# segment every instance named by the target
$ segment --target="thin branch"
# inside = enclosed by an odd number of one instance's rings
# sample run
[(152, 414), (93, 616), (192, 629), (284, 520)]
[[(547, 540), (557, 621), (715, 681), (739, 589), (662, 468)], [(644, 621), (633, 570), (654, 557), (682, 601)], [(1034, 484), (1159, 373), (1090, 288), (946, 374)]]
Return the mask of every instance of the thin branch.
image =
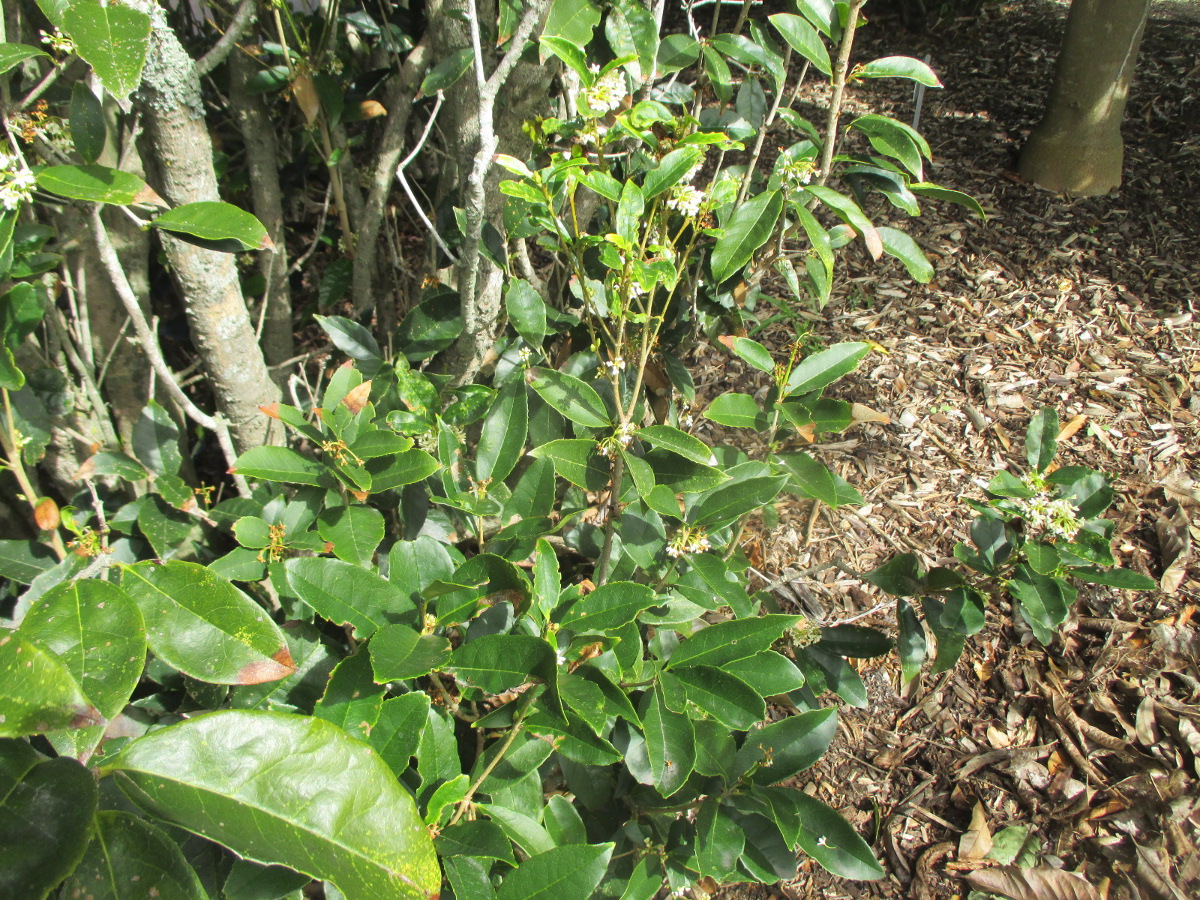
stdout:
[(60, 64), (54, 65), (48, 73), (30, 91), (19, 103), (18, 109), (26, 109), (33, 104), (50, 88), (65, 69), (77, 58), (72, 54)]
[[(781, 84), (776, 92), (772, 106), (759, 130), (756, 142), (749, 161), (736, 202), (735, 207), (741, 207), (750, 188), (765, 141), (768, 132), (773, 125), (779, 111), (783, 97), (785, 84)], [(792, 49), (790, 45), (786, 48), (783, 64), (783, 71), (787, 71), (791, 59)]]
[[(127, 312), (153, 370), (160, 377), (167, 392), (192, 420), (215, 434), (230, 468), (234, 467), (238, 455), (234, 447), (228, 424), (221, 415), (211, 416), (197, 407), (179, 385), (164, 358), (155, 336), (148, 323), (125, 273), (101, 216), (99, 205), (92, 205), (89, 212), (92, 235), (102, 264)], [(243, 477), (234, 473), (233, 479), (241, 496), (250, 497), (250, 488)]]
[(850, 0), (848, 16), (833, 73), (833, 90), (830, 101), (820, 164), (817, 176), (817, 185), (825, 185), (830, 177), (833, 157), (838, 139), (838, 127), (849, 66), (849, 60), (860, 11), (865, 0)]
[(435, 104), (421, 136), (409, 154), (397, 165), (395, 176), (420, 219), (439, 247), (455, 265), (460, 260), (450, 249), (424, 211), (404, 173), (406, 169), (423, 147), (431, 133), (444, 100), (443, 92), (439, 90), (436, 95)]
[(257, 0), (242, 0), (235, 12), (225, 32), (215, 45), (195, 63), (196, 74), (201, 77), (209, 73), (226, 59), (257, 18)]

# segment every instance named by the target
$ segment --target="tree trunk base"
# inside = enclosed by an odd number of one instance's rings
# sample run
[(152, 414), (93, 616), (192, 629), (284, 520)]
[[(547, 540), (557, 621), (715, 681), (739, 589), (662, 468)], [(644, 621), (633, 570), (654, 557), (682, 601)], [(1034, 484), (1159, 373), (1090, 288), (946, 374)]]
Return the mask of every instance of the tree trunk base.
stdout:
[(1034, 129), (1021, 155), (1019, 171), (1022, 177), (1040, 187), (1058, 193), (1068, 192), (1080, 196), (1097, 196), (1109, 193), (1121, 185), (1124, 150), (1119, 130), (1106, 129), (1103, 133), (1089, 135), (1076, 123), (1060, 123), (1046, 119)]

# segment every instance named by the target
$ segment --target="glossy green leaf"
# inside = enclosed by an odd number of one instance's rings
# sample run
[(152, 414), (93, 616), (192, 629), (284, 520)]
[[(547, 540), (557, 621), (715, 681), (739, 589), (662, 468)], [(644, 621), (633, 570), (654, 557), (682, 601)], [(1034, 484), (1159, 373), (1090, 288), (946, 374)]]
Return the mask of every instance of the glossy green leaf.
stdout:
[(528, 859), (507, 875), (496, 893), (497, 900), (562, 900), (591, 897), (605, 875), (614, 844), (610, 843), (592, 845), (570, 844), (553, 848)]
[(381, 353), (377, 342), (374, 337), (363, 325), (341, 316), (326, 316), (316, 315), (315, 319), (337, 348), (352, 358), (361, 362), (381, 361)]
[(751, 428), (757, 431), (764, 431), (769, 423), (761, 404), (749, 395), (738, 393), (725, 393), (714, 399), (703, 415), (710, 420), (724, 426)]
[(670, 451), (657, 449), (646, 454), (645, 459), (652, 469), (656, 485), (655, 492), (667, 488), (673, 493), (702, 493), (712, 489), (728, 480), (728, 476), (720, 470), (710, 465), (701, 465)]
[(883, 633), (871, 628), (852, 624), (821, 628), (821, 638), (817, 646), (826, 651), (850, 658), (861, 659), (874, 658), (888, 654), (892, 648), (892, 641)]
[(595, 389), (575, 376), (549, 368), (530, 367), (526, 372), (526, 380), (547, 404), (572, 421), (589, 428), (602, 428), (612, 424), (608, 411)]
[(696, 814), (696, 857), (701, 874), (721, 882), (742, 880), (737, 877), (737, 862), (745, 848), (746, 835), (740, 823), (731, 816), (718, 798), (710, 796), (702, 802)]
[(453, 86), (471, 67), (475, 55), (471, 48), (464, 48), (450, 52), (435, 65), (426, 75), (422, 81), (417, 99), (434, 96), (439, 91), (443, 91)]
[(612, 633), (634, 621), (638, 613), (662, 601), (649, 586), (626, 581), (619, 581), (605, 584), (575, 602), (561, 619), (561, 626), (577, 634), (600, 633)]
[(16, 633), (6, 631), (0, 638), (0, 684), (5, 685), (0, 697), (0, 737), (15, 737), (64, 729), (73, 729), (102, 724), (100, 714), (89, 702), (68, 667), (53, 654)]
[(550, 460), (558, 476), (581, 488), (591, 491), (601, 491), (609, 482), (611, 475), (610, 463), (599, 451), (595, 441), (583, 439), (564, 439), (550, 442), (531, 449), (530, 455), (536, 458)]
[(71, 137), (76, 151), (87, 164), (94, 163), (103, 151), (107, 137), (107, 126), (101, 101), (83, 81), (73, 84), (69, 112), (69, 125)]
[(177, 207), (166, 212), (154, 219), (151, 224), (159, 229), (197, 239), (213, 249), (226, 250), (230, 252), (270, 249), (273, 244), (266, 229), (253, 214), (227, 203), (216, 201), (198, 201)]
[(1030, 467), (1038, 473), (1044, 472), (1052, 462), (1057, 452), (1057, 439), (1060, 428), (1058, 415), (1052, 407), (1043, 407), (1031, 420), (1025, 436), (1026, 459)]
[(336, 885), (349, 900), (431, 900), (438, 895), (441, 880), (433, 847), (410, 795), (371, 748), (321, 719), (271, 712), (223, 711), (200, 716), (132, 741), (106, 768), (138, 804), (154, 814), (232, 849), (239, 856), (264, 864), (284, 865)]
[(392, 456), (369, 460), (366, 467), (371, 479), (370, 489), (374, 494), (423, 481), (441, 468), (441, 464), (430, 453), (418, 448), (413, 448)]
[(368, 741), (381, 713), (385, 697), (385, 688), (375, 683), (371, 662), (371, 655), (366, 647), (359, 647), (355, 652), (339, 661), (331, 673), (321, 697), (314, 705), (313, 715), (335, 724), (345, 732), (364, 741)]
[[(34, 751), (17, 751), (13, 744), (0, 745), (0, 787), (4, 788), (0, 798), (0, 897), (24, 900), (42, 900), (73, 871), (85, 852), (97, 802), (97, 786), (93, 774), (76, 760), (64, 757), (38, 762)], [(0, 674), (7, 690), (11, 685), (0, 661)], [(0, 644), (0, 660), (5, 651)]]
[(669, 152), (660, 160), (657, 166), (646, 173), (642, 189), (645, 200), (650, 200), (680, 183), (684, 175), (691, 171), (703, 158), (700, 148), (681, 147)]
[(416, 755), (429, 720), (430, 704), (428, 695), (421, 692), (414, 692), (385, 700), (375, 725), (367, 740), (397, 776), (402, 775), (410, 766), (411, 758)]
[(318, 486), (329, 480), (329, 470), (322, 464), (285, 447), (262, 446), (250, 449), (238, 457), (231, 471), (249, 478), (286, 483)]
[(888, 226), (878, 226), (877, 228), (885, 253), (899, 260), (913, 279), (922, 284), (930, 282), (934, 275), (934, 269), (917, 242), (905, 232)]
[(37, 185), (42, 189), (59, 196), (82, 201), (120, 205), (127, 205), (137, 202), (150, 202), (158, 197), (137, 175), (106, 166), (93, 165), (59, 165), (46, 167), (36, 173)]
[(770, 374), (774, 372), (776, 366), (769, 350), (758, 342), (744, 337), (726, 335), (720, 337), (719, 341), (733, 353), (752, 366), (760, 371)]
[(547, 799), (544, 817), (544, 824), (557, 845), (562, 846), (587, 843), (586, 827), (574, 804), (563, 794), (553, 794)]
[(769, 19), (785, 40), (796, 52), (813, 64), (816, 69), (826, 76), (832, 76), (832, 64), (828, 51), (816, 29), (801, 17), (786, 13), (770, 15)]
[(400, 588), (374, 572), (341, 560), (316, 557), (289, 559), (284, 564), (289, 585), (302, 600), (322, 616), (338, 624), (351, 624), (360, 639), (364, 639), (389, 622), (416, 614), (413, 602)]
[(497, 694), (533, 680), (553, 682), (557, 665), (555, 650), (544, 640), (526, 635), (493, 634), (484, 636), (463, 644), (455, 650), (448, 668), (459, 680), (492, 694)]
[(383, 625), (370, 640), (371, 660), (376, 682), (382, 683), (412, 679), (443, 668), (449, 660), (451, 649), (449, 641), (441, 635), (422, 635), (406, 625)]
[(700, 665), (674, 668), (670, 674), (683, 684), (688, 701), (728, 727), (735, 730), (746, 730), (766, 717), (765, 703), (760, 695), (733, 674), (711, 666)]
[(748, 733), (738, 755), (738, 768), (744, 771), (754, 768), (750, 778), (757, 784), (773, 784), (784, 780), (812, 766), (823, 756), (837, 732), (837, 711), (833, 707), (809, 711), (777, 721)]
[(1125, 569), (1117, 569), (1103, 570), (1093, 566), (1071, 568), (1069, 575), (1089, 583), (1129, 590), (1155, 590), (1157, 582), (1145, 575)]
[(652, 690), (648, 692), (646, 705), (642, 715), (643, 726), (652, 785), (667, 799), (683, 787), (694, 768), (696, 755), (696, 740), (692, 721), (688, 716), (673, 712), (667, 706), (661, 684), (656, 682)]
[(941, 625), (941, 617), (946, 604), (934, 597), (922, 597), (921, 602), (925, 620), (934, 635), (936, 642), (935, 658), (930, 672), (936, 675), (953, 667), (961, 656), (964, 648), (965, 636)]
[(688, 561), (691, 567), (713, 593), (715, 598), (723, 605), (729, 606), (737, 618), (745, 618), (752, 614), (753, 606), (741, 580), (731, 572), (723, 559), (714, 553), (689, 554)]
[(684, 666), (706, 665), (719, 667), (734, 661), (747, 658), (767, 649), (790, 628), (800, 621), (800, 616), (773, 614), (755, 618), (732, 620), (708, 626), (686, 638), (673, 652), (667, 664), (668, 669)]
[(545, 301), (525, 279), (516, 278), (510, 280), (505, 290), (505, 305), (509, 320), (520, 335), (532, 346), (539, 346), (547, 333), (547, 313)]
[[(235, 859), (222, 888), (224, 895), (223, 900), (302, 900), (302, 889), (313, 880), (308, 876), (283, 866), (264, 866), (242, 859)], [(327, 900), (331, 890), (326, 890)]]
[(18, 583), (28, 585), (39, 575), (53, 567), (59, 561), (53, 551), (46, 545), (30, 540), (0, 540), (0, 576)]
[(883, 877), (884, 872), (865, 841), (843, 817), (831, 808), (801, 791), (784, 788), (759, 788), (754, 793), (767, 801), (786, 841), (791, 845), (799, 845), (802, 850), (830, 872), (840, 877), (858, 880), (876, 880)]
[(502, 386), (482, 423), (476, 460), (476, 476), (479, 481), (502, 482), (512, 471), (524, 450), (528, 429), (528, 403), (526, 386), (521, 379), (515, 379)]
[(107, 91), (122, 101), (139, 86), (147, 53), (151, 28), (151, 18), (145, 12), (123, 5), (104, 6), (94, 0), (77, 0), (63, 14), (62, 27), (75, 43), (77, 54), (90, 64)]
[[(22, 621), (20, 632), (25, 638), (54, 654), (65, 665), (90, 701), (105, 719), (113, 719), (121, 712), (137, 685), (145, 665), (146, 639), (142, 616), (135, 603), (117, 585), (97, 580), (65, 582), (52, 588), (33, 604)], [(98, 725), (93, 733), (79, 739), (93, 747), (104, 733)]]
[(780, 476), (763, 476), (732, 481), (718, 487), (701, 498), (690, 510), (687, 517), (690, 525), (712, 529), (728, 524), (771, 503), (783, 488), (788, 479)]
[(247, 685), (278, 680), (296, 671), (285, 636), (263, 609), (230, 583), (197, 564), (173, 560), (164, 563), (146, 562), (123, 569), (121, 587), (140, 607), (150, 649), (165, 662), (181, 672), (208, 683)]
[(163, 831), (149, 822), (127, 812), (103, 809), (96, 814), (92, 838), (82, 859), (63, 889), (64, 896), (86, 897), (90, 900), (139, 900), (143, 898), (162, 898), (166, 900), (209, 900), (199, 878), (175, 842)]
[(897, 601), (897, 613), (898, 627), (897, 650), (901, 665), (902, 680), (906, 687), (919, 675), (927, 654), (925, 633), (912, 607), (907, 600), (902, 598)]
[(714, 459), (712, 449), (699, 439), (677, 428), (666, 425), (652, 425), (639, 429), (636, 435), (639, 439), (656, 447), (670, 451), (696, 463), (710, 466)]
[(1043, 646), (1052, 643), (1058, 628), (1068, 615), (1068, 602), (1059, 581), (1038, 574), (1025, 566), (1019, 566), (1007, 586), (1009, 591), (1018, 601), (1019, 611)]
[(664, 36), (661, 40), (657, 54), (657, 70), (660, 75), (666, 75), (686, 68), (696, 62), (700, 53), (700, 45), (695, 39), (688, 35), (682, 34), (670, 34)]
[(874, 226), (856, 202), (829, 187), (812, 184), (805, 187), (805, 191), (818, 199), (830, 208), (862, 238), (867, 249), (873, 259), (878, 260), (883, 254), (883, 242)]
[(969, 195), (962, 192), (945, 188), (929, 183), (911, 183), (908, 187), (911, 192), (917, 195), (952, 203), (965, 207), (973, 212), (981, 218), (986, 220), (987, 216), (983, 208), (977, 200)]
[(732, 674), (749, 685), (763, 697), (768, 697), (785, 694), (803, 687), (805, 683), (804, 675), (790, 659), (773, 650), (766, 650), (752, 656), (723, 665), (722, 669)]
[(780, 216), (783, 206), (783, 195), (776, 191), (766, 191), (756, 196), (736, 209), (726, 225), (724, 235), (718, 239), (711, 256), (712, 275), (717, 283), (724, 282), (749, 262), (755, 252), (768, 241)]
[(866, 708), (868, 704), (866, 689), (861, 677), (856, 669), (842, 656), (826, 651), (817, 646), (810, 646), (796, 652), (798, 664), (805, 670), (806, 678), (814, 691), (819, 690), (814, 686), (823, 682), (826, 688), (836, 694), (849, 704), (858, 708)]
[(375, 552), (384, 536), (385, 522), (382, 513), (372, 507), (356, 505), (332, 507), (321, 513), (317, 521), (317, 529), (321, 538), (332, 544), (334, 553), (339, 559), (370, 569)]
[(49, 55), (39, 49), (29, 45), (17, 43), (0, 43), (0, 74), (4, 74), (25, 60), (40, 56), (44, 57)]
[[(876, 114), (869, 114), (854, 120), (848, 127), (864, 133), (874, 149), (885, 156), (895, 159), (918, 181), (923, 178), (923, 159), (931, 159), (931, 151), (925, 139), (912, 127), (895, 119)], [(856, 223), (847, 217), (846, 221), (862, 233)]]
[(816, 459), (803, 452), (776, 455), (775, 461), (781, 464), (792, 478), (791, 488), (802, 496), (817, 500), (835, 509), (844, 505), (858, 505), (864, 502), (861, 494), (840, 476), (832, 472)]
[(893, 77), (910, 79), (928, 87), (939, 88), (944, 87), (928, 64), (914, 58), (901, 56), (891, 56), (876, 59), (855, 68), (851, 76), (857, 78), (870, 78)]
[(820, 390), (854, 370), (870, 350), (870, 345), (863, 342), (844, 342), (810, 355), (806, 357), (793, 368), (784, 389), (788, 396), (801, 396)]
[(425, 300), (406, 315), (397, 332), (397, 346), (409, 361), (416, 362), (429, 358), (451, 346), (463, 330), (463, 320), (457, 296), (451, 291)]

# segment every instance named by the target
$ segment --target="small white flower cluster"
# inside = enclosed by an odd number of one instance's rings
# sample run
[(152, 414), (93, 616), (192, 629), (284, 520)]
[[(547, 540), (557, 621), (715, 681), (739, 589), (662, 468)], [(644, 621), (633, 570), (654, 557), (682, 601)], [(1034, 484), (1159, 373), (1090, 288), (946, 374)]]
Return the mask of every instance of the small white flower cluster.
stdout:
[(605, 373), (610, 377), (614, 377), (627, 368), (627, 363), (623, 356), (616, 356), (603, 362), (603, 366)]
[(533, 355), (532, 349), (526, 346), (522, 346), (519, 351), (519, 355), (522, 366), (528, 366), (531, 362)]
[(16, 210), (21, 204), (30, 200), (37, 183), (34, 176), (17, 157), (0, 152), (0, 206), (9, 211)]
[(1065, 498), (1053, 499), (1047, 494), (1043, 492), (1032, 498), (1013, 500), (1023, 517), (1034, 530), (1071, 541), (1081, 529), (1084, 523), (1079, 517), (1073, 503)]
[(783, 162), (779, 169), (786, 188), (796, 189), (811, 182), (815, 171), (815, 166), (813, 160), (805, 158), (795, 158)]
[[(601, 77), (589, 88), (584, 89), (583, 94), (584, 102), (592, 111), (603, 114), (620, 108), (628, 95), (627, 87), (623, 71), (618, 66)], [(597, 74), (600, 68), (593, 66), (592, 71)]]
[(637, 428), (631, 423), (627, 422), (621, 424), (616, 428), (614, 436), (617, 442), (623, 447), (628, 447), (632, 440)]
[(666, 554), (674, 560), (690, 554), (702, 553), (711, 549), (711, 545), (703, 529), (693, 529), (685, 526), (674, 537), (666, 549)]
[(670, 197), (667, 201), (667, 206), (679, 212), (686, 217), (693, 218), (699, 214), (707, 198), (704, 192), (688, 184), (680, 184), (673, 189)]
[(75, 45), (72, 39), (63, 33), (57, 28), (53, 28), (51, 32), (41, 31), (41, 42), (47, 45), (56, 53), (62, 56), (67, 56), (75, 52)]

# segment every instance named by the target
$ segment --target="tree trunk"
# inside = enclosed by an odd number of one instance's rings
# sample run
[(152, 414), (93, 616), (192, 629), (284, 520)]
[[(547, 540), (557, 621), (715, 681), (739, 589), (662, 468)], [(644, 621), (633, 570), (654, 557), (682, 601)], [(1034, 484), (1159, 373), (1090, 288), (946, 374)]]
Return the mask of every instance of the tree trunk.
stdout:
[[(192, 338), (203, 363), (219, 409), (229, 423), (236, 449), (243, 450), (268, 442), (270, 420), (258, 408), (279, 399), (279, 389), (271, 379), (244, 302), (234, 255), (204, 249), (165, 234), (161, 236), (173, 274), (181, 291)], [(140, 93), (152, 151), (146, 165), (156, 170), (156, 188), (173, 205), (220, 199), (212, 159), (212, 146), (205, 122), (199, 80), (193, 63), (166, 22), (156, 15)]]
[[(268, 364), (279, 365), (293, 356), (294, 343), (291, 300), (288, 279), (288, 258), (283, 223), (282, 197), (279, 179), (279, 147), (275, 135), (275, 126), (261, 96), (247, 93), (244, 85), (256, 70), (244, 52), (236, 49), (229, 60), (230, 82), (230, 102), (243, 138), (255, 214), (265, 226), (275, 245), (275, 252), (258, 254), (258, 263), (266, 284), (262, 345)], [(276, 381), (285, 384), (288, 372), (283, 368), (276, 370)]]
[(1019, 167), (1022, 177), (1048, 190), (1090, 196), (1106, 194), (1121, 184), (1124, 150), (1120, 129), (1151, 0), (1073, 0), (1067, 21), (1066, 32), (1044, 117), (1033, 131), (1023, 151)]

